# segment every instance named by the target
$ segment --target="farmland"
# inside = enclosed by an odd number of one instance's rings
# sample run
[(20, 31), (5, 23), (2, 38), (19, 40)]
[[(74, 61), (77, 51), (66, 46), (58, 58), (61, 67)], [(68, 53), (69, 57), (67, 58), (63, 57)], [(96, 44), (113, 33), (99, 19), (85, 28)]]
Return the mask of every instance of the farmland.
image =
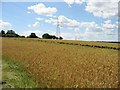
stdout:
[[(75, 41), (64, 41), (54, 40), (34, 39), (4, 38), (3, 37), (2, 43), (3, 47), (2, 48), (3, 57), (6, 57), (13, 61), (21, 63), (25, 68), (25, 69), (34, 79), (38, 81), (39, 84), (38, 87), (57, 88), (112, 88), (117, 88), (118, 86), (118, 51), (119, 49), (118, 44), (114, 43), (93, 42)], [(104, 46), (103, 48), (101, 47)]]

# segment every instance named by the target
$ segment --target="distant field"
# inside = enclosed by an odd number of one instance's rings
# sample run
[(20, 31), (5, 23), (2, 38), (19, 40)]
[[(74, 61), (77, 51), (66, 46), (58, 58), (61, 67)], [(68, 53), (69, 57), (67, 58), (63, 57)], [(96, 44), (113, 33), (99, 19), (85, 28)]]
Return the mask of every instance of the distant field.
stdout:
[(3, 56), (7, 57), (15, 61), (21, 62), (21, 64), (23, 64), (27, 71), (31, 76), (39, 82), (39, 86), (37, 87), (45, 87), (41, 85), (44, 85), (48, 88), (84, 88), (108, 88), (112, 87), (113, 88), (117, 88), (118, 84), (118, 50), (119, 48), (117, 43), (112, 43), (94, 42), (74, 41), (65, 41), (53, 40), (33, 39), (5, 38), (4, 37), (2, 42), (3, 44), (2, 50), (3, 48)]
[[(120, 43), (115, 42), (111, 43), (113, 42), (96, 42), (90, 41), (92, 42), (88, 41), (82, 41), (76, 40), (78, 41), (72, 40), (57, 40), (43, 39), (23, 39), (23, 38), (20, 40), (25, 40), (29, 41), (27, 40), (32, 41), (30, 40), (35, 41), (37, 41), (51, 43), (56, 43), (61, 44), (74, 45), (85, 46), (89, 47), (102, 48), (109, 49), (120, 50), (120, 46), (119, 48)], [(15, 38), (14, 40), (16, 40)]]

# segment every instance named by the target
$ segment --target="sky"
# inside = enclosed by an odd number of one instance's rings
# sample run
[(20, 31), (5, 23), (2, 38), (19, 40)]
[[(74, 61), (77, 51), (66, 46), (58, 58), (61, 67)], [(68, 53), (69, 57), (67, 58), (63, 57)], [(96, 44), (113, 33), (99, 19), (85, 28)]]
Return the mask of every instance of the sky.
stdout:
[(63, 0), (60, 2), (49, 2), (42, 2), (37, 2), (33, 1), (35, 2), (18, 2), (15, 0), (12, 1), (14, 2), (4, 2), (4, 1), (0, 3), (0, 12), (2, 12), (2, 15), (0, 15), (0, 26), (1, 30), (3, 30), (8, 31), (6, 30), (10, 29), (14, 30), (17, 33), (21, 35), (27, 36), (31, 33), (36, 33), (37, 36), (42, 37), (43, 33), (48, 33), (51, 35), (58, 35), (56, 34), (57, 28), (57, 22), (59, 22), (60, 34), (60, 36), (62, 36), (64, 40), (74, 40), (93, 41), (118, 41), (118, 23), (119, 25), (118, 18), (118, 0), (105, 0), (107, 1), (102, 0), (98, 2), (97, 0)]

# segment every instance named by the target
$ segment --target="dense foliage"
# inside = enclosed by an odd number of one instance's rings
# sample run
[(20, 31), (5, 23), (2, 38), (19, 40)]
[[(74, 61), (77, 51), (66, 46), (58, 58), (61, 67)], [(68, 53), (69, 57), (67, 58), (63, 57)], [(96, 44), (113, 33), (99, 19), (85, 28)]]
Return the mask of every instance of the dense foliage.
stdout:
[(56, 37), (55, 35), (50, 35), (47, 33), (46, 33), (42, 35), (42, 38), (45, 39), (58, 39), (62, 40), (64, 38), (60, 37)]
[[(21, 36), (16, 33), (16, 32), (12, 30), (8, 30), (5, 34), (5, 31), (3, 30), (1, 30), (0, 35), (0, 37), (16, 37), (25, 38), (25, 36)], [(61, 37), (57, 37), (54, 35), (50, 35), (47, 33), (46, 33), (42, 35), (42, 38), (45, 39), (57, 39), (61, 40), (64, 39), (60, 36)], [(31, 33), (28, 37), (27, 35), (27, 38), (39, 38), (38, 35), (37, 37), (35, 33)]]
[(35, 33), (31, 33), (28, 37), (27, 35), (27, 38), (38, 38), (38, 35), (37, 37)]
[(0, 35), (0, 37), (19, 37), (24, 38), (26, 36), (21, 36), (15, 33), (16, 32), (12, 30), (8, 30), (5, 34), (5, 31), (3, 30), (1, 30)]

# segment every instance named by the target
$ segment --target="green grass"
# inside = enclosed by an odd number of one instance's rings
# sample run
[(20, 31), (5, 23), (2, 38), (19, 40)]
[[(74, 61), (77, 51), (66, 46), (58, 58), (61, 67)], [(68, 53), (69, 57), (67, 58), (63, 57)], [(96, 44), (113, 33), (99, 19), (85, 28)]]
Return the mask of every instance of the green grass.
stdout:
[(3, 73), (2, 77), (3, 81), (6, 81), (6, 84), (3, 85), (3, 88), (34, 88), (38, 86), (37, 81), (36, 81), (30, 77), (28, 73), (27, 73), (25, 69), (21, 64), (17, 62), (18, 63), (14, 62), (16, 61), (10, 60), (7, 58), (3, 57), (2, 64), (3, 62), (3, 66), (2, 70), (3, 68)]

